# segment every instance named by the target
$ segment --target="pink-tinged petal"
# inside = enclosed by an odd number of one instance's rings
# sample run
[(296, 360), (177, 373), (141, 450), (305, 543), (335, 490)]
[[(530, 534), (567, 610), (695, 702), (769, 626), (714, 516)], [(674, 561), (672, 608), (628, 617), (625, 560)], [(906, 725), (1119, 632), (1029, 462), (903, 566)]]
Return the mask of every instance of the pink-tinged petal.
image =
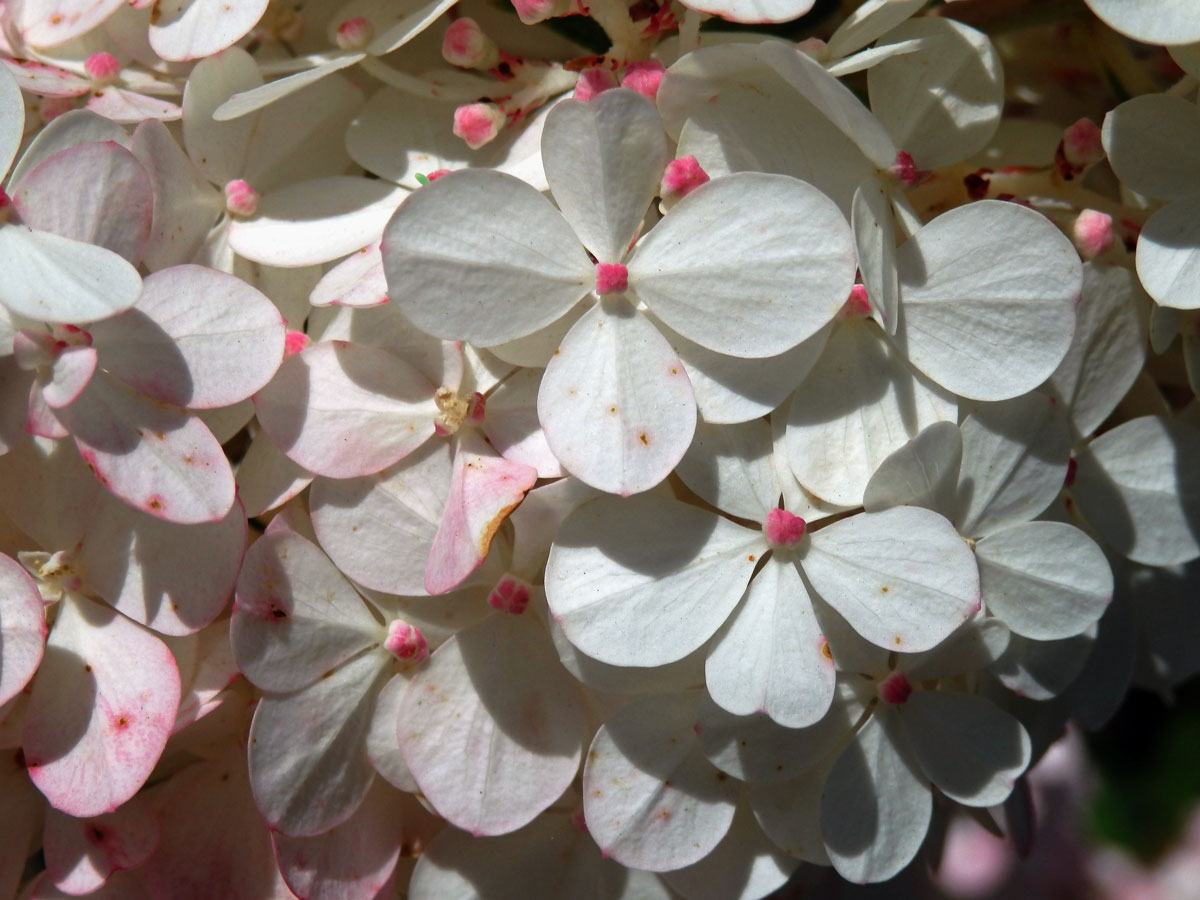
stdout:
[(148, 516), (110, 497), (104, 496), (77, 553), (81, 566), (86, 573), (88, 588), (130, 618), (163, 634), (176, 635), (190, 634), (209, 624), (223, 610), (233, 590), (246, 540), (246, 517), (240, 503), (236, 501), (221, 522), (181, 525)]
[(93, 94), (86, 104), (86, 108), (115, 122), (126, 124), (132, 124), (147, 120), (172, 121), (180, 119), (182, 115), (182, 108), (174, 103), (132, 91), (114, 87), (108, 87)]
[(236, 602), (231, 625), (231, 640), (239, 669), (259, 688), (275, 692), (294, 691), (309, 685), (367, 648), (381, 644), (386, 634), (357, 593), (321, 550), (296, 533), (286, 531), (261, 537), (247, 552), (238, 582)]
[(510, 462), (499, 455), (476, 431), (461, 433), (457, 445), (449, 494), (442, 519), (431, 548), (425, 574), (425, 588), (432, 595), (444, 593), (458, 586), (483, 562), (497, 529), (538, 479), (537, 470), (523, 464)]
[(449, 442), (431, 441), (397, 464), (371, 477), (344, 480), (316, 479), (310, 495), (313, 525), (322, 546), (341, 570), (363, 586), (405, 596), (424, 596), (424, 572), (432, 544), (441, 522), (452, 474), (452, 457)]
[(156, 14), (152, 19), (149, 31), (150, 45), (159, 56), (168, 61), (182, 61), (200, 59), (210, 56), (233, 45), (250, 31), (266, 11), (268, 0), (160, 0), (155, 5)]
[(296, 463), (315, 473), (338, 479), (372, 474), (404, 458), (434, 434), (434, 423), (439, 411), (434, 401), (435, 386), (420, 373), (393, 353), (363, 345), (337, 341), (318, 343), (285, 361), (270, 384), (256, 395), (255, 404), (260, 423), (275, 443)]
[(387, 287), (380, 250), (380, 241), (376, 241), (352, 254), (340, 263), (329, 270), (313, 290), (310, 300), (313, 306), (329, 306), (368, 307), (380, 305), (388, 301)]
[(292, 836), (307, 836), (324, 832), (350, 818), (364, 798), (375, 776), (364, 751), (376, 697), (391, 669), (392, 656), (381, 648), (359, 655), (303, 689), (287, 694), (268, 694), (258, 702), (250, 732), (249, 765), (256, 802), (269, 827)]
[(259, 291), (233, 275), (196, 265), (180, 265), (158, 271), (145, 279), (143, 292), (136, 308), (115, 319), (99, 324), (92, 332), (95, 343), (101, 349), (105, 370), (141, 391), (166, 403), (203, 409), (227, 406), (245, 399), (268, 383), (282, 362), (286, 327), (274, 304)]
[(20, 751), (9, 748), (0, 752), (0, 841), (5, 850), (0, 856), (0, 891), (6, 897), (15, 897), (23, 880), (28, 857), (35, 852), (42, 837), (42, 822), (46, 805), (44, 799), (31, 784), (20, 759)]
[(140, 262), (149, 239), (153, 210), (153, 188), (149, 175), (130, 151), (113, 142), (83, 144), (58, 152), (27, 173), (13, 192), (13, 203), (25, 224), (32, 228), (99, 246), (119, 255), (134, 265)]
[(30, 388), (25, 429), (29, 434), (39, 437), (54, 439), (61, 439), (69, 436), (69, 433), (59, 420), (55, 412), (46, 402), (43, 392), (35, 381)]
[(234, 503), (235, 492), (232, 471), (221, 447), (200, 419), (168, 405), (158, 403), (103, 375), (93, 379), (77, 401), (57, 414), (69, 430), (83, 457), (106, 488), (119, 498), (156, 517), (184, 524), (221, 521)]
[(374, 900), (391, 878), (402, 850), (408, 856), (417, 854), (440, 829), (441, 823), (410, 794), (399, 792), (380, 781), (376, 781), (358, 809), (347, 821), (324, 833), (310, 837), (291, 837), (281, 834), (273, 835), (277, 863), (287, 883), (296, 894), (309, 900)]
[(159, 826), (157, 814), (143, 794), (111, 813), (87, 818), (75, 818), (52, 809), (47, 813), (43, 847), (48, 875), (58, 889), (70, 895), (89, 894), (103, 886), (113, 872), (136, 868), (146, 861), (159, 843)]
[(238, 494), (249, 517), (255, 517), (280, 506), (297, 495), (313, 481), (312, 474), (288, 458), (263, 431), (259, 431), (252, 440), (235, 473)]
[(91, 82), (87, 79), (54, 66), (32, 60), (18, 61), (4, 57), (0, 63), (12, 76), (21, 89), (42, 97), (79, 97), (91, 91)]
[(14, 187), (20, 184), (27, 174), (43, 162), (59, 152), (85, 143), (112, 142), (128, 148), (130, 144), (129, 135), (120, 125), (87, 110), (71, 110), (57, 117), (40, 131), (13, 167), (8, 183)]
[(401, 702), (398, 735), (404, 757), (423, 794), (437, 812), (456, 825), (477, 834), (503, 834), (528, 823), (560, 796), (576, 776), (586, 727), (582, 697), (570, 676), (559, 667), (553, 646), (540, 623), (529, 616), (494, 615), (460, 632), (440, 647), (411, 681)]
[(54, 47), (81, 36), (101, 23), (125, 4), (125, 0), (40, 0), (15, 5), (15, 23), (25, 41), (35, 47)]
[(692, 439), (696, 420), (696, 407), (691, 385), (682, 363), (664, 337), (625, 300), (618, 298), (614, 304), (597, 304), (573, 325), (545, 370), (538, 397), (538, 414), (551, 450), (569, 472), (595, 488), (625, 496), (647, 490), (664, 479), (684, 455)]
[(81, 324), (108, 317), (132, 306), (141, 294), (142, 282), (135, 268), (119, 255), (101, 247), (12, 223), (0, 228), (0, 263), (6, 275), (0, 284), (0, 303), (12, 311), (35, 321)]
[(75, 401), (86, 387), (95, 371), (98, 361), (98, 354), (93, 346), (73, 346), (67, 348), (55, 359), (50, 371), (50, 379), (42, 388), (43, 400), (53, 409), (59, 409)]
[(6, 555), (0, 554), (0, 705), (6, 703), (21, 691), (33, 676), (42, 660), (47, 630), (42, 599), (36, 585), (21, 565)]
[(189, 678), (185, 681), (180, 704), (173, 730), (174, 734), (219, 709), (231, 696), (226, 690), (240, 675), (235, 663), (230, 638), (230, 621), (224, 618), (214, 622), (198, 632), (195, 641), (195, 661)]
[(539, 478), (557, 478), (565, 475), (566, 471), (550, 449), (537, 416), (537, 395), (540, 385), (541, 373), (535, 369), (519, 369), (504, 380), (488, 398), (483, 428), (491, 445), (508, 461), (535, 467)]
[(92, 816), (113, 811), (137, 792), (157, 763), (175, 719), (181, 693), (179, 673), (170, 651), (159, 638), (104, 606), (75, 594), (67, 594), (59, 604), (57, 617), (47, 643), (46, 654), (34, 684), (22, 740), (29, 775), (55, 808), (74, 816)]
[(223, 197), (204, 177), (160, 121), (150, 119), (143, 122), (135, 129), (131, 149), (150, 175), (154, 196), (151, 234), (145, 253), (145, 263), (152, 272), (193, 259), (209, 230), (224, 210)]

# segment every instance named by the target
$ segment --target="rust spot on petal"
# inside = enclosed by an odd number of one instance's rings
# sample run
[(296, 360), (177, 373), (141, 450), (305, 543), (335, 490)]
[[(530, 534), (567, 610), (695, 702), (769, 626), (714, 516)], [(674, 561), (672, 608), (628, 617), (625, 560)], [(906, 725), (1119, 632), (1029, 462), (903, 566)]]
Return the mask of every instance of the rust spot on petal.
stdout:
[(478, 548), (481, 557), (487, 555), (492, 540), (497, 530), (503, 523), (505, 519), (520, 502), (519, 501), (500, 510), (484, 528), (479, 541)]
[(647, 434), (643, 432), (639, 434), (639, 441), (644, 445), (648, 446), (649, 442)]

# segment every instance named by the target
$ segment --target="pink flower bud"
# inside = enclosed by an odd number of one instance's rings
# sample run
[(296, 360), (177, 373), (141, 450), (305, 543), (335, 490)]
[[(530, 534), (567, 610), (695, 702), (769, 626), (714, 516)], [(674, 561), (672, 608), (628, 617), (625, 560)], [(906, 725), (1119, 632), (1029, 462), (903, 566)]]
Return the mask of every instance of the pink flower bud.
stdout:
[(310, 345), (311, 341), (308, 335), (300, 331), (290, 330), (286, 332), (285, 338), (284, 357), (285, 359), (300, 353)]
[(84, 63), (85, 72), (92, 81), (95, 86), (100, 87), (110, 85), (116, 80), (121, 68), (120, 64), (114, 56), (106, 52), (101, 52), (89, 56)]
[(412, 662), (418, 663), (424, 660), (428, 654), (428, 648), (427, 643), (420, 629), (408, 624), (402, 620), (396, 619), (389, 623), (387, 636), (384, 642), (384, 647), (399, 659)]
[(505, 574), (489, 594), (488, 602), (495, 609), (517, 615), (521, 614), (526, 610), (530, 597), (530, 585), (510, 574)]
[(851, 289), (849, 297), (838, 314), (841, 318), (860, 318), (870, 316), (872, 309), (865, 285), (855, 284)]
[(452, 22), (445, 32), (442, 45), (442, 56), (449, 64), (460, 67), (487, 70), (498, 64), (500, 56), (498, 48), (471, 17), (463, 17)]
[(496, 103), (477, 102), (457, 107), (454, 114), (453, 133), (460, 138), (472, 149), (478, 149), (494, 139), (505, 123), (505, 113)]
[(1105, 213), (1090, 209), (1085, 209), (1076, 218), (1072, 224), (1072, 240), (1082, 256), (1086, 259), (1093, 259), (1108, 250), (1114, 242), (1113, 218)]
[(340, 23), (337, 27), (335, 37), (335, 42), (340, 49), (348, 51), (362, 50), (369, 44), (374, 35), (374, 29), (370, 22), (362, 17), (354, 17)]
[(250, 216), (255, 213), (260, 197), (259, 193), (245, 181), (240, 179), (236, 179), (227, 183), (224, 189), (227, 211), (236, 216)]
[(1083, 167), (1103, 160), (1105, 155), (1100, 128), (1088, 118), (1082, 118), (1067, 128), (1064, 133), (1062, 144), (1064, 157), (1071, 165)]
[(626, 292), (628, 285), (628, 274), (626, 266), (619, 264), (598, 263), (595, 268), (596, 274), (596, 293), (602, 296), (606, 294)]
[(660, 60), (644, 60), (630, 63), (621, 82), (621, 86), (638, 92), (650, 99), (655, 99), (665, 73), (665, 66)]
[(908, 700), (912, 692), (912, 688), (904, 674), (897, 671), (890, 676), (879, 686), (878, 695), (883, 702), (893, 705), (902, 705)]
[(511, 0), (521, 22), (528, 25), (537, 23), (547, 19), (565, 14), (569, 10), (570, 0)]
[(672, 161), (668, 164), (663, 177), (661, 187), (661, 195), (665, 199), (677, 199), (687, 195), (701, 185), (709, 181), (709, 177), (694, 157), (689, 155)]
[(576, 84), (572, 98), (586, 103), (602, 92), (618, 86), (616, 75), (610, 70), (601, 66), (595, 66), (582, 71)]
[(775, 508), (770, 510), (763, 526), (763, 532), (770, 546), (775, 549), (794, 547), (802, 540), (806, 531), (806, 524), (805, 520), (783, 509)]

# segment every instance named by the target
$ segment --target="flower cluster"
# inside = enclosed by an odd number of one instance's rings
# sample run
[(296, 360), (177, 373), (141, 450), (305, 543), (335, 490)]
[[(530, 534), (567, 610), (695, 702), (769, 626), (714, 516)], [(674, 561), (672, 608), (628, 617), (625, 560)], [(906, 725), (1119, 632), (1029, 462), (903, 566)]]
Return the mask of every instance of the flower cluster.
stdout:
[[(1134, 682), (1165, 692), (1199, 670), (1200, 421), (1200, 7), (1170, 0), (1094, 0), (1051, 27), (1022, 20), (1028, 4), (881, 0), (816, 5), (810, 0), (514, 0), (508, 10), (472, 0), (8, 0), (0, 15), (0, 361), (0, 760), (0, 898), (556, 898), (756, 900), (822, 866), (855, 883), (880, 882), (939, 852), (950, 818), (963, 809), (1024, 845), (1032, 824), (1025, 774), (1072, 721), (1101, 726)], [(582, 15), (603, 39), (598, 51), (550, 25)], [(796, 22), (789, 39), (707, 24)]]

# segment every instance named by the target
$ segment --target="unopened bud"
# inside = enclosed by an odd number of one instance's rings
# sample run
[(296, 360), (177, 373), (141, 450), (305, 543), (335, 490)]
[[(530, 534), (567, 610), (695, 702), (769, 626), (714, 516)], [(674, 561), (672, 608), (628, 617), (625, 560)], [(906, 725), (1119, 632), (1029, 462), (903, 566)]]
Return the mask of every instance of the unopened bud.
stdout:
[(452, 65), (467, 68), (486, 70), (494, 67), (499, 63), (500, 55), (497, 46), (482, 30), (471, 17), (463, 17), (452, 22), (445, 32), (442, 44), (442, 54), (445, 61)]
[(224, 189), (227, 211), (234, 215), (248, 217), (255, 213), (260, 197), (259, 193), (244, 180), (236, 179), (227, 183)]
[(86, 73), (96, 87), (102, 87), (110, 85), (116, 80), (121, 68), (120, 64), (114, 56), (106, 52), (101, 52), (89, 56), (84, 63), (84, 68)]
[(665, 66), (660, 60), (646, 60), (629, 63), (621, 83), (622, 87), (633, 90), (652, 100), (656, 98), (657, 93), (665, 74)]
[(460, 138), (472, 149), (478, 149), (495, 138), (505, 123), (505, 113), (498, 104), (487, 102), (477, 102), (458, 107), (454, 114), (453, 133)]
[(362, 17), (354, 17), (340, 23), (337, 27), (335, 35), (335, 42), (340, 49), (347, 51), (355, 51), (364, 49), (370, 42), (374, 35), (374, 29), (370, 22)]
[(589, 101), (602, 92), (618, 86), (617, 78), (611, 70), (601, 66), (596, 66), (583, 70), (580, 74), (573, 93), (572, 98), (583, 102)]
[(566, 14), (570, 7), (570, 0), (512, 0), (514, 8), (523, 24), (535, 24), (550, 18)]
[(387, 636), (383, 644), (385, 648), (399, 659), (412, 662), (422, 662), (428, 654), (427, 642), (419, 628), (415, 627), (397, 618), (389, 623)]
[(1086, 259), (1093, 259), (1107, 251), (1114, 241), (1113, 217), (1095, 210), (1085, 209), (1076, 218), (1072, 224), (1072, 240), (1082, 256)]
[(1064, 157), (1071, 165), (1082, 167), (1096, 163), (1104, 159), (1105, 155), (1100, 128), (1088, 118), (1082, 118), (1067, 128), (1064, 133), (1062, 144)]

